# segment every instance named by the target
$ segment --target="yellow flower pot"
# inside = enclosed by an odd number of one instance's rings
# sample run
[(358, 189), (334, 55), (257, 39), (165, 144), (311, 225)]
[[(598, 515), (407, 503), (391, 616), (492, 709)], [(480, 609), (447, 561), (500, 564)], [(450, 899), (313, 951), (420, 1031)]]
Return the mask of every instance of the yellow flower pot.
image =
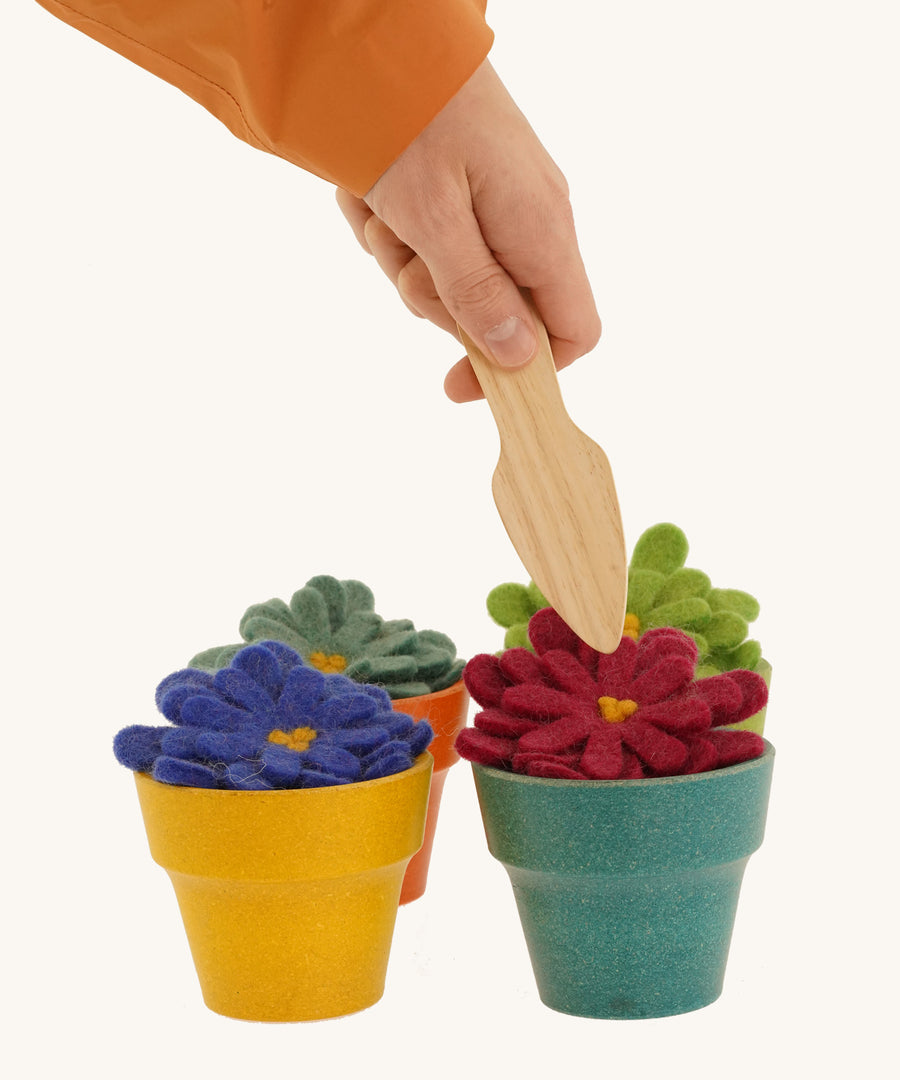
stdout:
[(407, 771), (377, 780), (339, 786), (265, 792), (212, 790), (162, 784), (143, 774), (136, 774), (137, 790), (153, 859), (166, 869), (173, 883), (205, 1003), (212, 1011), (239, 1019), (263, 1021), (317, 1020), (351, 1013), (373, 1005), (382, 995), (401, 886), (409, 859), (422, 845), (433, 758), (426, 752)]

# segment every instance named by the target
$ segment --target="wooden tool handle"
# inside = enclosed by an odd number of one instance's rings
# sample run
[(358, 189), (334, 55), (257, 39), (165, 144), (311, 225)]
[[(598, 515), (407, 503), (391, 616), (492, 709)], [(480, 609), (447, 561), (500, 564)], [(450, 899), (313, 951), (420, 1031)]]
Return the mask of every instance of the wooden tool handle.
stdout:
[(503, 445), (512, 445), (532, 439), (536, 430), (544, 437), (563, 433), (571, 427), (563, 402), (547, 332), (535, 308), (530, 306), (539, 347), (535, 356), (524, 368), (506, 369), (487, 358), (460, 326), (460, 336), (494, 417)]

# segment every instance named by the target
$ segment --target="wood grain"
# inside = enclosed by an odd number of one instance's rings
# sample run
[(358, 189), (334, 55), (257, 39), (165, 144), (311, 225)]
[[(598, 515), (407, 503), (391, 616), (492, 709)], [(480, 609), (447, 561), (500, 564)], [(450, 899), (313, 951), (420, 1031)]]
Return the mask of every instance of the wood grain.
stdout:
[(460, 327), (460, 334), (499, 431), (502, 446), (492, 485), (494, 500), (508, 534), (525, 567), (547, 600), (582, 640), (603, 653), (615, 651), (622, 637), (627, 589), (627, 562), (620, 512), (612, 472), (605, 452), (573, 423), (565, 408), (546, 331), (535, 310), (531, 309), (539, 339), (538, 354), (524, 369), (503, 369), (486, 358)]

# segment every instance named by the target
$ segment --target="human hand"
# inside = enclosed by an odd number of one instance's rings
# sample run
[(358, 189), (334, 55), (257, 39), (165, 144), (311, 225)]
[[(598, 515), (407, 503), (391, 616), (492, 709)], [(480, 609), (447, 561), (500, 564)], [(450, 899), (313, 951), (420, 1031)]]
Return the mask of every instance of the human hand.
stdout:
[[(532, 359), (537, 348), (532, 319), (519, 288), (528, 288), (547, 329), (557, 368), (563, 368), (596, 346), (602, 328), (578, 248), (566, 181), (486, 60), (457, 94), (361, 199), (338, 188), (337, 200), (362, 247), (372, 254), (411, 311), (457, 336), (458, 322), (482, 350), (502, 366), (516, 368)], [(467, 358), (452, 367), (443, 384), (448, 397), (459, 403), (484, 396)]]

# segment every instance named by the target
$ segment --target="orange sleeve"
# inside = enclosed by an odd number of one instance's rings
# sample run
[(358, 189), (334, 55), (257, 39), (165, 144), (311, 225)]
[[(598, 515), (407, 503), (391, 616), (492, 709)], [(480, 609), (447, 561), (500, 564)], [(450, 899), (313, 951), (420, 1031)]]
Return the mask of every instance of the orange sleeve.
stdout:
[(467, 80), (488, 54), (493, 38), (484, 18), (486, 0), (37, 0), (51, 13), (184, 91), (222, 121), (239, 138), (362, 196)]

